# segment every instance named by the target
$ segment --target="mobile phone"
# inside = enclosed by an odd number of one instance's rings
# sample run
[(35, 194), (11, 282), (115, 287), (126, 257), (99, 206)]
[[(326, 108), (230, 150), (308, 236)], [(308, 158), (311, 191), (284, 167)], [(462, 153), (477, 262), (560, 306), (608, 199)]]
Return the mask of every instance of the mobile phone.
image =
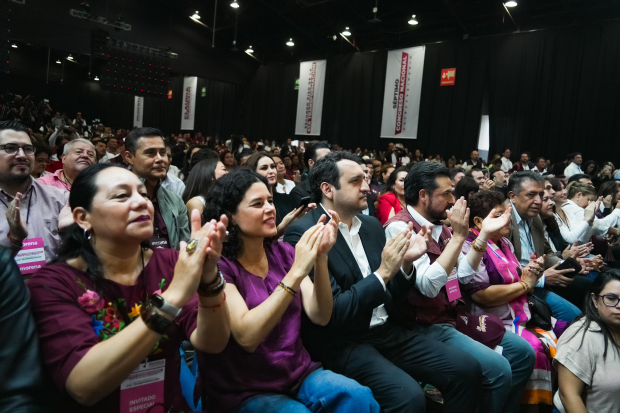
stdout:
[(301, 198), (300, 202), (298, 206), (298, 208), (302, 207), (305, 209), (311, 201), (311, 197), (309, 196)]
[(573, 269), (574, 271), (569, 273), (563, 274), (565, 277), (572, 278), (580, 272), (581, 272), (582, 268), (580, 264), (573, 258), (569, 257), (560, 264), (556, 269), (556, 270), (560, 270)]

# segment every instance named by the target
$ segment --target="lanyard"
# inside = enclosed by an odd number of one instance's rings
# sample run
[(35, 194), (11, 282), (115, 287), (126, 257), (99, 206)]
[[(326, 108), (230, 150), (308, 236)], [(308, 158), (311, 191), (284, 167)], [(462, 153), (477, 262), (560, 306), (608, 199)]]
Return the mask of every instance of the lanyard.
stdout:
[(530, 248), (530, 251), (535, 253), (535, 249), (533, 241), (531, 234), (531, 230), (527, 221), (523, 220), (522, 221), (524, 224), (524, 228), (526, 235), (528, 243), (528, 247)]
[[(29, 219), (29, 214), (31, 202), (32, 195), (32, 193), (28, 201), (27, 208), (27, 216), (26, 225), (28, 225)], [(9, 206), (4, 202), (5, 201), (0, 198), (0, 201), (8, 210)]]

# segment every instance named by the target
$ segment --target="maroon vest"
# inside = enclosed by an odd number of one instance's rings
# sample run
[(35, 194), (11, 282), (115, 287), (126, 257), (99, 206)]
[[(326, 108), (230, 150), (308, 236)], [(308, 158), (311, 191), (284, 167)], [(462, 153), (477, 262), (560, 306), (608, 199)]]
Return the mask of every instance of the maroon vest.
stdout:
[[(416, 288), (410, 288), (407, 298), (407, 303), (399, 306), (402, 313), (407, 322), (416, 322), (420, 324), (436, 324), (445, 323), (456, 324), (456, 308), (458, 301), (449, 302), (445, 286), (440, 291), (436, 297), (431, 298), (424, 295)], [(427, 252), (432, 265), (441, 254), (453, 235), (447, 227), (442, 226), (442, 231), (438, 242), (432, 241)], [(422, 228), (411, 216), (407, 209), (403, 209), (398, 213), (387, 221), (384, 228), (393, 222), (398, 222), (413, 223), (413, 228), (415, 232), (419, 232)]]

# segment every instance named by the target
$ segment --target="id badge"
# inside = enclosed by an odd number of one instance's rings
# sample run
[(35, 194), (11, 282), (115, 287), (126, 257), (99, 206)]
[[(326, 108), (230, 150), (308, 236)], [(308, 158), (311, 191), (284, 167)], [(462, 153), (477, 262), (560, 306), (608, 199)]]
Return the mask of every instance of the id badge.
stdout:
[(446, 290), (449, 302), (452, 302), (461, 298), (462, 296), (460, 289), (456, 268), (451, 274), (449, 279), (446, 284)]
[(129, 375), (126, 380), (122, 382), (120, 390), (120, 413), (142, 413), (146, 412), (152, 407), (156, 405), (163, 405), (164, 401), (164, 393), (165, 359), (155, 361), (142, 363)]
[(42, 267), (46, 264), (43, 238), (39, 237), (39, 238), (24, 239), (22, 248), (16, 256), (15, 259), (22, 275), (32, 274)]
[(167, 238), (159, 237), (155, 235), (154, 234), (150, 240), (150, 243), (151, 249), (166, 249), (170, 248), (169, 242)]

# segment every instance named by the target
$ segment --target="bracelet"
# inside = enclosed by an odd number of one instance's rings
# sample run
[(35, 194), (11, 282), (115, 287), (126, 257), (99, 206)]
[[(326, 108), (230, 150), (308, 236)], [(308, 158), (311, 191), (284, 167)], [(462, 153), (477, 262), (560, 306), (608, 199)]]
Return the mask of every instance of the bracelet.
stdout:
[(23, 241), (18, 241), (14, 238), (11, 235), (9, 231), (7, 234), (7, 238), (8, 238), (11, 244), (17, 247), (22, 248), (23, 246)]
[(218, 277), (215, 281), (219, 282), (216, 286), (214, 281), (208, 284), (204, 283), (200, 283), (197, 290), (198, 294), (203, 297), (213, 297), (218, 295), (225, 289), (226, 282), (220, 271), (218, 273)]
[(289, 287), (285, 285), (281, 282), (279, 282), (278, 285), (279, 286), (288, 293), (295, 297), (297, 296), (297, 292), (296, 292), (292, 289)]
[[(211, 289), (218, 285), (222, 281), (218, 278), (220, 277), (215, 277), (213, 281), (209, 283), (201, 283), (209, 289)], [(221, 274), (220, 270), (219, 261), (217, 264), (217, 270), (218, 274)]]
[(485, 253), (487, 250), (488, 245), (485, 243), (484, 247), (477, 246), (478, 240), (477, 238), (472, 244), (472, 248), (478, 252)]
[(523, 281), (519, 281), (519, 282), (522, 286), (524, 290), (524, 293), (529, 293), (529, 287), (526, 282)]
[(207, 306), (200, 304), (199, 305), (200, 308), (212, 309), (214, 313), (215, 311), (215, 309), (220, 308), (226, 300), (226, 295), (224, 292), (223, 297), (223, 298), (218, 304), (210, 306)]

